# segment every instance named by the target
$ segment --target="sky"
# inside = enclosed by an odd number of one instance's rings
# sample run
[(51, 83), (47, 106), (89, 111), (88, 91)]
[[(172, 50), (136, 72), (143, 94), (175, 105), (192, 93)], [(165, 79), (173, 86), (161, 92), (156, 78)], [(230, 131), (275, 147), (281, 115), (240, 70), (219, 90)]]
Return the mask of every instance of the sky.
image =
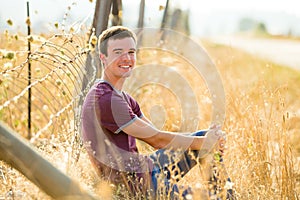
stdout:
[[(210, 13), (208, 12), (225, 11), (258, 11), (269, 12), (271, 11), (284, 12), (300, 16), (300, 13), (298, 8), (298, 4), (299, 0), (246, 0), (248, 1), (242, 0), (210, 0), (205, 2), (200, 0), (200, 1), (195, 0), (193, 1), (189, 1), (193, 3), (198, 1), (198, 5), (203, 4), (205, 8), (201, 9), (201, 12), (205, 12)], [(191, 8), (195, 8), (194, 6)]]
[[(190, 23), (192, 32), (196, 34), (214, 34), (230, 32), (234, 30), (237, 22), (242, 15), (254, 17), (267, 23), (272, 31), (278, 32), (282, 29), (287, 29), (295, 26), (300, 23), (300, 13), (297, 9), (297, 3), (299, 0), (212, 0), (169, 0), (172, 4), (190, 12)], [(68, 10), (68, 6), (71, 6), (70, 14), (64, 24), (71, 24), (79, 20), (92, 19), (94, 11), (95, 0), (92, 3), (88, 0), (30, 0), (30, 13), (32, 23), (36, 25), (37, 29), (48, 30), (50, 31), (55, 29), (53, 25), (56, 22), (63, 23), (63, 16)], [(25, 17), (26, 19), (26, 0), (0, 0), (0, 30), (9, 29), (16, 29), (21, 32), (26, 30)], [(165, 0), (146, 0), (145, 22), (146, 26), (159, 26), (163, 12), (158, 6), (165, 4)], [(139, 4), (140, 0), (123, 0), (123, 18), (127, 20), (125, 25), (133, 27), (137, 23)], [(12, 19), (14, 23), (13, 27), (9, 27), (6, 22), (7, 19)]]

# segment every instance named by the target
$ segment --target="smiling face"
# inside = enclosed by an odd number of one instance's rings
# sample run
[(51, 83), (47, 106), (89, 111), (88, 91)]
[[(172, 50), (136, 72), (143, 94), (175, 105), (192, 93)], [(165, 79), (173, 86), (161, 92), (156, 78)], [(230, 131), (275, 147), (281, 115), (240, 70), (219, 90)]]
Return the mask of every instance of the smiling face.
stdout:
[(123, 79), (130, 76), (133, 68), (135, 67), (136, 61), (136, 44), (133, 38), (129, 37), (124, 37), (126, 38), (118, 39), (109, 39), (107, 43), (107, 55), (101, 53), (100, 58), (104, 66), (104, 78), (108, 78), (110, 82), (115, 82), (121, 79)]

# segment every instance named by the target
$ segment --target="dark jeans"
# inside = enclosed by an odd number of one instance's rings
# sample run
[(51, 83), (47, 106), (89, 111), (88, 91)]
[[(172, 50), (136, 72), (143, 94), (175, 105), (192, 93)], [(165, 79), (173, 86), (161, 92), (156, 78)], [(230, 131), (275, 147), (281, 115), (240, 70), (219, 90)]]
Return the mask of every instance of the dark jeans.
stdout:
[[(178, 185), (173, 183), (173, 180), (171, 184), (171, 175), (175, 176), (176, 183), (193, 168), (197, 163), (198, 156), (200, 152), (195, 150), (189, 151), (180, 152), (172, 150), (160, 149), (151, 155), (150, 157), (153, 161), (154, 165), (154, 168), (152, 172), (152, 180), (153, 188), (156, 194), (160, 192), (164, 192), (169, 193), (172, 198), (179, 190)], [(158, 191), (158, 181), (164, 181), (164, 184), (166, 191)], [(208, 130), (202, 130), (191, 134), (194, 136), (204, 136)], [(183, 191), (182, 195), (183, 197), (187, 195), (192, 193), (191, 189), (189, 187)], [(227, 199), (231, 199), (232, 191), (227, 190)], [(210, 177), (211, 181), (217, 181), (217, 177)], [(163, 172), (163, 180), (157, 178)], [(175, 155), (180, 153), (180, 159)], [(220, 162), (223, 161), (221, 156)], [(210, 191), (209, 195), (213, 195)], [(228, 176), (228, 182), (230, 179)]]

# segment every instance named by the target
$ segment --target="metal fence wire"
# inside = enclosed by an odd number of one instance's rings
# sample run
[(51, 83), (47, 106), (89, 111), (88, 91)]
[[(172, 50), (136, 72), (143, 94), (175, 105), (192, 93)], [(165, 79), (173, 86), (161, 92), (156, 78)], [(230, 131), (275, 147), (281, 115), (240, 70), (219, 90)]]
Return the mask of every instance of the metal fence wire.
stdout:
[[(40, 36), (20, 39), (7, 33), (2, 40), (7, 42), (2, 44), (0, 60), (0, 120), (4, 122), (21, 135), (28, 138), (28, 133), (27, 129), (28, 121), (28, 104), (31, 103), (31, 127), (30, 142), (37, 146), (42, 140), (51, 138), (53, 136), (58, 136), (60, 140), (79, 141), (80, 108), (79, 103), (93, 82), (96, 75), (96, 70), (94, 65), (90, 65), (92, 73), (87, 77), (85, 70), (87, 54), (89, 54), (92, 46), (87, 42), (86, 36), (78, 34), (57, 34), (47, 39)], [(31, 41), (33, 50), (27, 58), (27, 52), (22, 50), (22, 43), (26, 42), (26, 39)], [(30, 62), (31, 66), (31, 80), (29, 85), (28, 82), (27, 67)], [(31, 101), (28, 100), (28, 91), (31, 90)], [(84, 79), (88, 80), (84, 87), (82, 85)]]

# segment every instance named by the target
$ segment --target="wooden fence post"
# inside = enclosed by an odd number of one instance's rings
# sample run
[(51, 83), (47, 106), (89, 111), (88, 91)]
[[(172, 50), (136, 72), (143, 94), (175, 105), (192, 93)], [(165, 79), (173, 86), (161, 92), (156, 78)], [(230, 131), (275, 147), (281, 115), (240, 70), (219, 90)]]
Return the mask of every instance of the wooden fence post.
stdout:
[(30, 146), (30, 143), (0, 121), (0, 159), (4, 161), (20, 172), (43, 191), (50, 196), (55, 199), (97, 199), (90, 194), (82, 189), (79, 184), (66, 175), (56, 168), (48, 161), (42, 157), (39, 153)]
[(144, 21), (145, 5), (145, 0), (141, 0), (140, 2), (139, 15), (137, 27), (139, 28), (143, 28), (144, 26)]
[[(93, 20), (92, 27), (95, 31), (95, 36), (98, 38), (101, 33), (105, 30), (106, 30), (108, 26), (108, 22), (112, 4), (112, 0), (97, 0), (96, 2), (94, 15)], [(85, 63), (84, 69), (85, 73), (83, 78), (82, 81), (81, 91), (84, 91), (86, 88), (88, 83), (92, 78), (96, 78), (102, 75), (101, 66), (100, 68), (101, 65), (98, 53), (98, 48), (96, 45), (95, 51), (87, 53), (87, 57)], [(92, 77), (94, 70), (93, 65), (95, 65), (96, 69), (96, 77)], [(85, 96), (81, 96), (78, 103), (81, 105), (83, 101), (84, 97)]]

